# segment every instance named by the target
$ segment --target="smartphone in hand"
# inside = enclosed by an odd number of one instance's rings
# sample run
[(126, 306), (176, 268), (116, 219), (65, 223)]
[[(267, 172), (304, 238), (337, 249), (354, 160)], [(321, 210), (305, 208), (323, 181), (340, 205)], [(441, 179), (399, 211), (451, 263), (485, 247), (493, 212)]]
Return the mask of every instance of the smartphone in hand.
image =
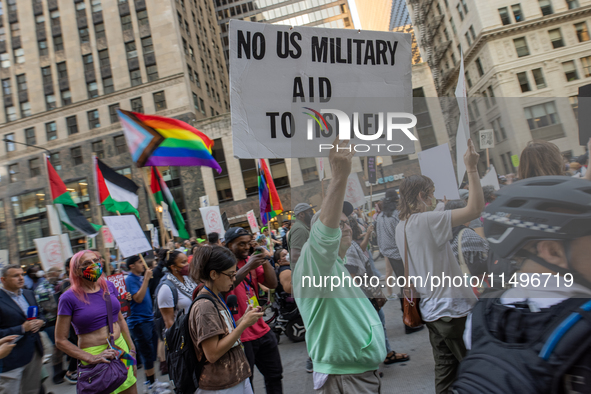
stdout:
[(10, 344), (15, 344), (24, 336), (22, 335), (17, 335), (19, 336), (15, 336), (17, 337), (11, 341)]

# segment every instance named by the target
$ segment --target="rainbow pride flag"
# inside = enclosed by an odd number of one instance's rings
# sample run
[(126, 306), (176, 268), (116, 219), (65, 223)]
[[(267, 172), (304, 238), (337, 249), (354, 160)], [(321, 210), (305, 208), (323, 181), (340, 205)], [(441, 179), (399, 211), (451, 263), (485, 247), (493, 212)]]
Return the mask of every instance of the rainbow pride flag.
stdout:
[(138, 167), (149, 166), (205, 166), (210, 167), (221, 173), (222, 169), (212, 155), (213, 141), (203, 133), (186, 123), (177, 119), (142, 114), (118, 109), (118, 114), (132, 158)]
[(258, 173), (258, 183), (259, 197), (260, 215), (263, 225), (267, 224), (269, 220), (283, 212), (283, 208), (273, 181), (273, 179), (266, 164), (265, 160), (259, 158)]

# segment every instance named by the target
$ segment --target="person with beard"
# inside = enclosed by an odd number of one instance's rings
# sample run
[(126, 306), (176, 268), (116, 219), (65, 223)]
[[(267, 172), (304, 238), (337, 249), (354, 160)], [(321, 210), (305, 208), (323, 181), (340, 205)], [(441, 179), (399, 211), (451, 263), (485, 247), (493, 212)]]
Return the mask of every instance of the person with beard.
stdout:
[[(341, 142), (337, 139), (333, 143), (334, 148), (330, 151), (329, 158), (332, 171), (332, 178), (317, 219), (311, 224), (309, 240), (304, 244), (297, 264), (292, 273), (294, 296), (306, 328), (306, 345), (313, 362), (314, 374), (314, 389), (321, 393), (356, 393), (373, 394), (381, 392), (381, 382), (377, 371), (380, 364), (387, 356), (384, 332), (378, 313), (361, 289), (346, 279), (351, 277), (345, 265), (346, 254), (352, 242), (352, 231), (347, 217), (353, 212), (353, 205), (344, 201), (348, 177), (351, 172), (351, 162), (355, 152), (346, 140)], [(342, 283), (333, 287), (315, 287), (311, 283), (321, 283), (326, 279), (343, 278)]]
[[(258, 307), (259, 284), (271, 289), (277, 288), (277, 277), (274, 269), (270, 262), (270, 254), (262, 248), (257, 248), (254, 254), (249, 259), (251, 236), (245, 229), (238, 227), (231, 227), (225, 234), (226, 245), (237, 259), (237, 271), (234, 283), (234, 289), (226, 295), (234, 294), (238, 301), (238, 312), (234, 317), (240, 319), (246, 312), (249, 305), (254, 308)], [(266, 393), (282, 393), (282, 364), (275, 335), (261, 317), (260, 317), (255, 324), (245, 329), (240, 338), (244, 346), (244, 350), (252, 372), (255, 364), (265, 379)], [(252, 385), (253, 374), (251, 373), (250, 380)]]
[(313, 209), (314, 207), (306, 203), (298, 203), (294, 209), (294, 213), (292, 217), (293, 223), (288, 234), (287, 247), (291, 259), (290, 264), (291, 270), (293, 271), (301, 253), (301, 249), (308, 239), (310, 235), (310, 223), (314, 214)]

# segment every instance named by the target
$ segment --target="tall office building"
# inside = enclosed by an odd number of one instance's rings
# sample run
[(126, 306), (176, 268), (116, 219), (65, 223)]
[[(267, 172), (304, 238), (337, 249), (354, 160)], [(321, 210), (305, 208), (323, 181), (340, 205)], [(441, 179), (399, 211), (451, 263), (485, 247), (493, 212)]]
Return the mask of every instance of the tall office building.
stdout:
[(347, 0), (216, 0), (217, 21), (221, 29), (221, 35), (226, 61), (228, 60), (229, 46), (229, 20), (236, 19), (247, 21), (296, 26), (325, 27), (334, 28), (353, 28), (353, 21)]
[[(591, 83), (591, 42), (589, 31), (591, 0), (498, 0), (493, 2), (482, 0), (407, 0), (414, 26), (420, 33), (418, 38), (419, 46), (432, 71), (439, 96), (453, 97), (458, 78), (461, 51), (464, 57), (466, 82), (469, 101), (470, 130), (473, 138), (477, 138), (478, 130), (494, 129), (495, 148), (490, 150), (491, 162), (500, 173), (515, 172), (515, 167), (511, 157), (519, 154), (530, 140), (546, 140), (555, 143), (567, 157), (584, 153), (578, 142), (578, 87)], [(455, 136), (458, 122), (456, 118), (448, 121), (449, 136)], [(448, 100), (449, 107), (454, 107), (453, 100)], [(444, 108), (444, 112), (455, 113), (449, 108)]]
[[(93, 223), (100, 223), (104, 210), (97, 204), (91, 168), (91, 153), (95, 154), (113, 168), (143, 186), (141, 173), (132, 163), (116, 112), (117, 108), (177, 118), (189, 122), (226, 112), (229, 107), (227, 72), (213, 2), (204, 0), (161, 1), (157, 0), (1, 0), (0, 5), (0, 74), (3, 108), (0, 112), (0, 134), (5, 141), (0, 147), (0, 248), (9, 250), (11, 262), (31, 263), (37, 260), (33, 239), (50, 235), (45, 205), (49, 202), (49, 187), (42, 155), (44, 150), (51, 155), (51, 161), (81, 209)], [(187, 229), (192, 233), (202, 225), (199, 215), (186, 207), (204, 193), (199, 169), (168, 167), (161, 170), (187, 221)], [(154, 219), (142, 187), (139, 192), (141, 225)], [(74, 250), (84, 247), (84, 236), (71, 231), (70, 238)]]

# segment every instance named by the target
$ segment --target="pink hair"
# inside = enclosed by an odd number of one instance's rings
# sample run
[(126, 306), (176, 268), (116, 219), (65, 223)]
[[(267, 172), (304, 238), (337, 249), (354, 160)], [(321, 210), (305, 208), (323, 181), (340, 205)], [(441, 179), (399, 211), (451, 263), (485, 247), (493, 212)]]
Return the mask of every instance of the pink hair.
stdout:
[[(88, 297), (85, 291), (84, 291), (82, 282), (83, 278), (79, 275), (81, 260), (83, 255), (87, 253), (92, 253), (96, 255), (100, 258), (101, 256), (97, 252), (90, 250), (85, 250), (75, 253), (70, 262), (70, 274), (71, 290), (79, 300), (89, 305)], [(98, 281), (98, 283), (105, 294), (108, 293), (107, 279), (102, 274)]]

